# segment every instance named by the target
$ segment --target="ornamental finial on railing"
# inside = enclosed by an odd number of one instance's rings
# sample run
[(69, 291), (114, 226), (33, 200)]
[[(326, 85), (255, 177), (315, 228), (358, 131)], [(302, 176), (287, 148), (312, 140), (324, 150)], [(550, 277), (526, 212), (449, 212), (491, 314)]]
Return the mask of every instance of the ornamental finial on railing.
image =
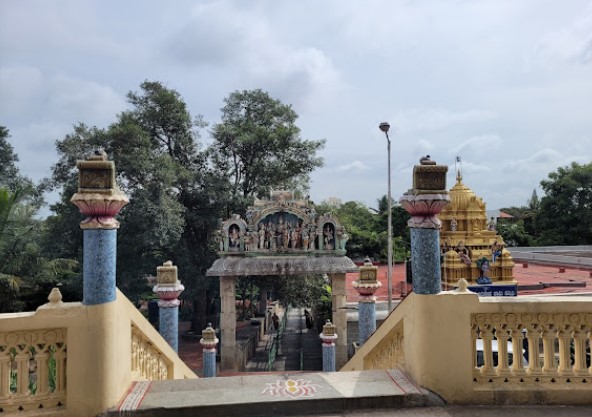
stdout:
[(76, 162), (79, 170), (78, 185), (78, 192), (71, 198), (71, 202), (77, 206), (85, 218), (79, 226), (83, 229), (117, 229), (120, 223), (114, 218), (129, 201), (127, 197), (118, 187), (115, 180), (115, 166), (112, 161), (108, 161), (105, 151), (99, 149), (94, 151), (86, 160)]

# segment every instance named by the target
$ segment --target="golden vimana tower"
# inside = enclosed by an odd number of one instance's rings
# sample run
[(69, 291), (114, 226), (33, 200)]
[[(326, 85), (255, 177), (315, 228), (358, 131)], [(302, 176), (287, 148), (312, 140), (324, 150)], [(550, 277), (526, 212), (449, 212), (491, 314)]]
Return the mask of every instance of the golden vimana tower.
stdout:
[[(515, 284), (513, 273), (514, 263), (510, 253), (506, 248), (502, 237), (496, 233), (493, 220), (488, 223), (486, 214), (485, 203), (468, 187), (462, 181), (462, 176), (459, 169), (456, 178), (456, 183), (449, 192), (451, 202), (439, 215), (442, 225), (440, 233), (440, 246), (442, 254), (442, 281), (448, 285), (455, 285), (459, 279), (464, 278), (471, 284), (476, 284), (478, 279), (482, 275), (489, 277), (493, 284)], [(487, 259), (487, 265), (482, 272), (483, 258)]]

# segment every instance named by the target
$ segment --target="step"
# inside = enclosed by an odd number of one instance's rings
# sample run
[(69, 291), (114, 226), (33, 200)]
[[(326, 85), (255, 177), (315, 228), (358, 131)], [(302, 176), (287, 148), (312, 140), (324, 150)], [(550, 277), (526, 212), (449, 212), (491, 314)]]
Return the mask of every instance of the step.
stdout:
[(136, 383), (117, 409), (107, 412), (104, 416), (178, 417), (204, 415), (210, 417), (279, 416), (336, 413), (347, 411), (399, 407), (419, 407), (444, 405), (440, 398), (426, 390), (416, 386), (402, 371), (396, 369), (388, 371), (363, 371), (323, 373), (288, 373), (166, 381), (142, 381)]

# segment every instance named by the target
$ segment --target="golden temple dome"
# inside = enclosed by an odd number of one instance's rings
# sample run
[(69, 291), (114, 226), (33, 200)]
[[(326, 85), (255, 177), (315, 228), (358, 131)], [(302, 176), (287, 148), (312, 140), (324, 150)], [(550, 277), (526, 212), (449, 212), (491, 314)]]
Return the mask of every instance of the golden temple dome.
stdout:
[(476, 196), (474, 192), (462, 182), (462, 176), (459, 171), (457, 174), (457, 181), (456, 183), (449, 192), (449, 196), (451, 200), (451, 204), (445, 209), (446, 211), (460, 213), (470, 211), (483, 211), (483, 215), (485, 210), (485, 205), (482, 199)]
[(514, 283), (513, 272), (514, 263), (501, 236), (496, 233), (494, 221), (487, 223), (486, 208), (484, 201), (462, 182), (461, 172), (457, 170), (456, 183), (449, 191), (451, 203), (440, 212), (439, 216), (442, 226), (440, 232), (440, 245), (442, 253), (442, 271), (444, 281), (448, 284), (455, 284), (461, 277), (472, 283), (480, 277), (481, 271), (476, 261), (485, 258), (489, 261), (489, 278), (495, 282)]

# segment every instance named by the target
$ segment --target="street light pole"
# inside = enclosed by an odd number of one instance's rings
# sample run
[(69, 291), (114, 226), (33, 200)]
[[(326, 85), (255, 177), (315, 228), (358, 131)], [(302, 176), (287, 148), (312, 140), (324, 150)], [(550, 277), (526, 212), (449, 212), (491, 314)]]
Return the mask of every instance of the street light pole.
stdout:
[(388, 261), (387, 279), (388, 299), (388, 312), (392, 311), (392, 271), (393, 267), (392, 262), (392, 210), (391, 187), (391, 142), (388, 133), (390, 126), (387, 122), (382, 122), (379, 126), (380, 130), (384, 132), (387, 140), (388, 168), (388, 187), (387, 198), (388, 220), (388, 247), (387, 251)]

